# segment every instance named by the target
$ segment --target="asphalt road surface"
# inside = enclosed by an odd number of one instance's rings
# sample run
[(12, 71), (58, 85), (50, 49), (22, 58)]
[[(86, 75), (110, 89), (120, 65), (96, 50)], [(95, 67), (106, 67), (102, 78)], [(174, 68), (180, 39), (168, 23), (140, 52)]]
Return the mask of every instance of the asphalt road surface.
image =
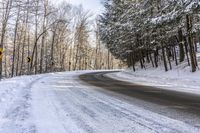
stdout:
[[(197, 127), (200, 127), (200, 96), (192, 94), (176, 92), (177, 91), (166, 90), (149, 86), (143, 86), (113, 79), (109, 78), (106, 74), (111, 72), (97, 72), (95, 73), (91, 73), (85, 74), (80, 76), (80, 79), (89, 84), (102, 88), (102, 91), (100, 88), (99, 91), (100, 91), (109, 95), (109, 94), (117, 98), (125, 100), (130, 103), (144, 108), (144, 109), (152, 111), (166, 116), (175, 119), (179, 120)], [(115, 93), (110, 93), (113, 92)]]
[(196, 95), (187, 94), (164, 90), (160, 88), (156, 88), (148, 86), (142, 86), (108, 78), (106, 74), (112, 72), (96, 71), (75, 71), (73, 72), (66, 72), (45, 74), (33, 76), (24, 76), (6, 80), (1, 82), (0, 97), (0, 133), (200, 133), (200, 112), (199, 97)]

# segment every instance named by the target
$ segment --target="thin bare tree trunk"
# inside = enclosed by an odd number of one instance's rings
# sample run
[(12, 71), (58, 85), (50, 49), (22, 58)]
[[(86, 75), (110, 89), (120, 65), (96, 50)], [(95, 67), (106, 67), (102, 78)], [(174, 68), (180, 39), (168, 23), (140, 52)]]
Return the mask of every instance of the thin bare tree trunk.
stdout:
[(12, 62), (12, 68), (11, 77), (15, 76), (14, 75), (15, 63), (15, 56), (16, 52), (15, 54), (16, 50), (16, 43), (17, 37), (18, 27), (18, 23), (19, 19), (20, 7), (18, 10), (17, 19), (15, 25), (14, 39), (13, 43), (14, 41), (13, 45), (13, 49)]

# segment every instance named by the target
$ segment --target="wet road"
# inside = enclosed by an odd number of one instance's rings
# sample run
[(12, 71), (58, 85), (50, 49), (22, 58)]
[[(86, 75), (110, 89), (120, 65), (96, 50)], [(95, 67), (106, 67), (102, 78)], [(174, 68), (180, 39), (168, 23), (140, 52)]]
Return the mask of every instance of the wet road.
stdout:
[(120, 99), (126, 100), (127, 102), (132, 104), (154, 112), (160, 114), (164, 115), (171, 118), (175, 118), (176, 119), (192, 125), (196, 127), (200, 127), (200, 96), (192, 94), (176, 92), (177, 91), (166, 90), (149, 86), (143, 86), (126, 82), (113, 79), (110, 78), (106, 76), (107, 72), (98, 72), (94, 73), (90, 73), (82, 75), (79, 78), (86, 83), (92, 85), (102, 88), (97, 91), (100, 91), (104, 93)]
[(199, 97), (194, 95), (182, 94), (176, 92), (163, 90), (159, 88), (155, 88), (148, 86), (142, 86), (138, 85), (111, 79), (105, 76), (110, 72), (90, 71), (76, 71), (72, 72), (53, 73), (34, 76), (26, 76), (3, 81), (0, 84), (5, 87), (5, 91), (0, 91), (0, 133), (200, 133)]

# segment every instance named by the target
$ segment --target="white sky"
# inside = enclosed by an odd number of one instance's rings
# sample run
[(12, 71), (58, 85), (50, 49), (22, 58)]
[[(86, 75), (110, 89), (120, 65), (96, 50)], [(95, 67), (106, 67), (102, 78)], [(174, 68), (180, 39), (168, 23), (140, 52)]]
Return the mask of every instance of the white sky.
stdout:
[(65, 0), (68, 2), (75, 5), (80, 5), (81, 4), (82, 5), (84, 9), (89, 10), (95, 14), (100, 14), (101, 13), (103, 9), (103, 5), (101, 4), (101, 0)]

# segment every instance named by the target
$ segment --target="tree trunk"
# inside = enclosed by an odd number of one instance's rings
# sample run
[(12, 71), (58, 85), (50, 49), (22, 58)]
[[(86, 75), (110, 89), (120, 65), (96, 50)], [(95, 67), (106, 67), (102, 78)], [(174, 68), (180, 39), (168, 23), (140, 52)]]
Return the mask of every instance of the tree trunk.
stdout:
[(188, 45), (186, 37), (184, 37), (184, 45), (187, 59), (188, 64), (190, 67), (190, 61), (188, 53)]
[(174, 55), (175, 61), (176, 66), (178, 66), (178, 62), (177, 57), (176, 47), (174, 45), (173, 49), (174, 53), (173, 51)]
[(170, 70), (172, 70), (172, 66), (170, 56), (170, 51), (168, 47), (167, 52), (167, 56), (170, 68)]
[(132, 59), (132, 63), (133, 71), (135, 72), (136, 71), (135, 66), (135, 53), (133, 51), (131, 54)]
[(18, 25), (19, 18), (20, 8), (18, 11), (17, 19), (15, 25), (14, 39), (13, 44), (13, 49), (12, 62), (12, 66), (11, 77), (15, 76), (14, 75), (15, 61), (15, 56), (16, 52), (15, 54), (16, 50), (16, 41), (17, 37)]
[(192, 23), (191, 16), (190, 15), (186, 15), (187, 26), (188, 38), (189, 50), (191, 62), (192, 72), (195, 72), (196, 70), (195, 58), (194, 54), (196, 54), (194, 50), (193, 41), (192, 32), (191, 34), (192, 27)]
[(162, 42), (161, 43), (162, 51), (163, 61), (164, 63), (165, 71), (168, 71), (167, 63), (166, 58), (165, 49)]
[(179, 57), (180, 57), (179, 61), (182, 62), (183, 62), (185, 58), (184, 45), (184, 40), (183, 36), (182, 29), (179, 29), (178, 31), (178, 35), (179, 49)]
[(156, 48), (156, 50), (154, 52), (154, 60), (155, 66), (157, 69), (158, 65), (158, 48)]

